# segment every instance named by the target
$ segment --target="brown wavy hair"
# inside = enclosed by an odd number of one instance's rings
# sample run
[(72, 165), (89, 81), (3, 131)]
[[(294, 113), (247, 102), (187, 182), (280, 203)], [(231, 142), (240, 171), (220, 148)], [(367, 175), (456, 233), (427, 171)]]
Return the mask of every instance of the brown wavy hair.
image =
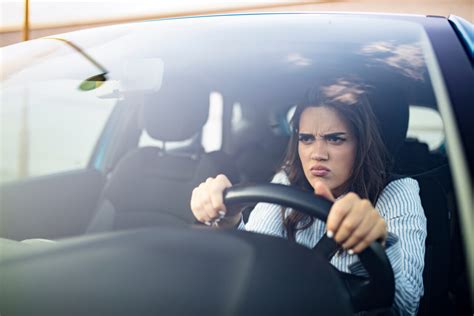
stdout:
[[(376, 118), (366, 96), (366, 87), (355, 82), (345, 79), (340, 79), (328, 85), (313, 87), (307, 94), (305, 100), (298, 105), (290, 122), (291, 128), (291, 134), (283, 164), (281, 168), (287, 175), (291, 184), (305, 191), (313, 192), (314, 190), (306, 178), (303, 170), (298, 152), (298, 138), (300, 118), (304, 110), (309, 107), (327, 107), (336, 111), (341, 119), (345, 122), (357, 141), (355, 160), (353, 169), (350, 177), (344, 186), (344, 192), (354, 192), (362, 198), (367, 199), (374, 205), (385, 185), (388, 177), (389, 162), (388, 155), (379, 131)], [(281, 212), (288, 239), (294, 241), (298, 230), (305, 230), (313, 224), (314, 218), (295, 210), (291, 211), (289, 215), (285, 216), (286, 211), (283, 207)]]

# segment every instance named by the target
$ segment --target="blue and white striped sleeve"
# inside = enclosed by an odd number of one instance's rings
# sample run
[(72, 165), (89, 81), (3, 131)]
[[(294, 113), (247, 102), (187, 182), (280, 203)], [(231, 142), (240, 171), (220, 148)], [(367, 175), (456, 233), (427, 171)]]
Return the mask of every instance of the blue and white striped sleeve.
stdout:
[[(246, 224), (244, 224), (242, 220), (238, 228), (238, 229), (243, 230), (280, 237), (286, 237), (281, 212), (281, 206), (276, 204), (262, 203), (258, 203), (252, 211)], [(289, 185), (289, 181), (285, 173), (279, 171), (273, 178), (271, 182), (280, 184)]]
[(384, 218), (387, 224), (389, 235), (386, 252), (393, 268), (395, 279), (395, 293), (394, 306), (399, 315), (416, 315), (420, 299), (424, 292), (423, 285), (423, 278), (425, 243), (427, 233), (426, 222), (426, 218), (422, 206), (419, 194), (419, 187), (416, 180), (409, 178), (405, 178), (390, 182), (382, 193), (376, 205), (380, 213)]

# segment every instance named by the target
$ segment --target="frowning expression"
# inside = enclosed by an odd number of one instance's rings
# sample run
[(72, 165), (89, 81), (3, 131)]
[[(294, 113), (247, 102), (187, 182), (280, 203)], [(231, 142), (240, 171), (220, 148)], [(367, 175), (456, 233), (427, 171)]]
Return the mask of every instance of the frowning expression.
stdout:
[(356, 152), (357, 141), (346, 123), (339, 115), (336, 111), (328, 107), (321, 106), (317, 107), (309, 107), (304, 110), (301, 116), (299, 124), (298, 147), (298, 151), (301, 163), (306, 177), (309, 183), (314, 187), (315, 182), (320, 181), (326, 184), (336, 197), (343, 193), (345, 189), (345, 185), (349, 180), (352, 173)]

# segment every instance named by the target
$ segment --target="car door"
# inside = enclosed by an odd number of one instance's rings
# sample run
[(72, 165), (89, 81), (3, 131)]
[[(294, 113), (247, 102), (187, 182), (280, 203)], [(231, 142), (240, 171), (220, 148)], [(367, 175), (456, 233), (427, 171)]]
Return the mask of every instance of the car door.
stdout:
[(104, 182), (104, 178), (100, 171), (86, 168), (67, 172), (63, 172), (51, 175), (36, 177), (0, 185), (1, 206), (0, 237), (11, 239), (20, 240), (31, 238), (41, 238), (54, 239), (83, 233), (96, 204)]
[(59, 40), (41, 39), (2, 48), (2, 79), (0, 87), (1, 106), (0, 111), (1, 152), (0, 169), (0, 237), (18, 240), (29, 238), (49, 238), (54, 239), (83, 233), (99, 198), (104, 182), (104, 173), (100, 166), (100, 160), (104, 153), (105, 144), (101, 137), (107, 130), (107, 123), (117, 103), (117, 98), (105, 98), (97, 94), (96, 86), (102, 85), (106, 89), (111, 82), (99, 82), (87, 79), (102, 71), (81, 52)]

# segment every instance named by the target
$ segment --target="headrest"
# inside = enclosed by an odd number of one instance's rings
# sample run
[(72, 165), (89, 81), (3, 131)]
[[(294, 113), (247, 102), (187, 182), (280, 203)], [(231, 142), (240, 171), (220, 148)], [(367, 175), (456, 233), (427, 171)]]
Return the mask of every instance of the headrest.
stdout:
[(196, 88), (196, 85), (165, 85), (156, 93), (144, 97), (144, 104), (142, 114), (142, 121), (144, 124), (144, 128), (151, 138), (163, 141), (178, 141), (187, 140), (199, 132), (207, 121), (209, 110), (209, 90)]
[(368, 96), (378, 123), (379, 129), (384, 143), (392, 158), (396, 157), (398, 152), (405, 140), (408, 127), (409, 117), (409, 105), (406, 97), (399, 91), (382, 91), (378, 90), (373, 92)]

